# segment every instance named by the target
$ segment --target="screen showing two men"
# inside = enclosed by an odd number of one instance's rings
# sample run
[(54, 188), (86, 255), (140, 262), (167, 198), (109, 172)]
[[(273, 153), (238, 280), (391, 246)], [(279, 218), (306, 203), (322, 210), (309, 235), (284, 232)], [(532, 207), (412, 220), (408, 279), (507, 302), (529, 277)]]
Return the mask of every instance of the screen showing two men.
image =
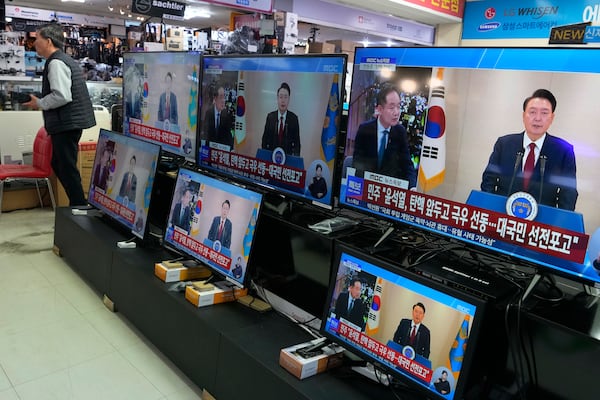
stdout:
[(146, 52), (142, 53), (128, 53), (124, 55), (123, 71), (123, 108), (124, 112), (123, 131), (126, 135), (140, 138), (160, 145), (164, 151), (194, 162), (195, 158), (198, 117), (197, 112), (199, 103), (198, 88), (200, 76), (200, 54), (196, 52)]
[(124, 136), (115, 132), (101, 129), (96, 146), (96, 153), (90, 183), (88, 198), (89, 203), (102, 211), (132, 231), (134, 235), (143, 238), (146, 230), (147, 217), (154, 178), (160, 151), (160, 146), (133, 138)]
[(178, 173), (165, 234), (165, 243), (186, 254), (201, 261), (239, 286), (243, 286), (262, 199), (261, 194), (221, 180), (215, 179), (194, 171), (181, 168)]
[(597, 211), (596, 183), (600, 164), (597, 127), (588, 125), (593, 118), (600, 79), (597, 68), (600, 58), (597, 52), (578, 49), (471, 48), (358, 48), (356, 53), (339, 203), (387, 218), (411, 224), (543, 265), (575, 277), (600, 282), (600, 215)]
[(387, 372), (409, 380), (421, 388), (448, 399), (453, 399), (456, 392), (462, 388), (459, 384), (472, 349), (468, 347), (473, 328), (479, 321), (481, 311), (472, 303), (424, 285), (375, 264), (360, 255), (341, 252), (335, 267), (335, 280), (330, 290), (328, 309), (324, 323), (324, 333), (363, 357), (384, 366)]
[(201, 143), (198, 159), (200, 164), (227, 174), (262, 184), (272, 189), (328, 207), (332, 207), (334, 192), (334, 170), (343, 99), (342, 94), (346, 61), (346, 56), (291, 56), (203, 57), (202, 99), (203, 103), (201, 110), (202, 124), (200, 131)]

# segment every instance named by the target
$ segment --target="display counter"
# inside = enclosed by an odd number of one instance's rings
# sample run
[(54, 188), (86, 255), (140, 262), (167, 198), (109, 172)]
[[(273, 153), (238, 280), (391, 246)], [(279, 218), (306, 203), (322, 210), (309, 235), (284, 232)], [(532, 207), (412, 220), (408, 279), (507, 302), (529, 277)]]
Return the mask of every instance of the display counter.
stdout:
[(126, 318), (197, 385), (213, 394), (219, 400), (236, 399), (240, 397), (268, 399), (318, 399), (329, 400), (333, 398), (356, 399), (393, 399), (391, 390), (355, 375), (341, 376), (329, 372), (300, 381), (279, 366), (279, 350), (311, 339), (307, 333), (275, 312), (259, 313), (236, 302), (198, 308), (185, 300), (183, 293), (170, 291), (171, 284), (165, 283), (154, 276), (154, 262), (173, 257), (159, 248), (118, 249), (115, 242), (128, 239), (128, 235), (102, 218), (88, 216), (73, 216), (69, 208), (61, 207), (56, 212), (54, 243), (58, 252), (72, 269), (79, 273), (100, 295), (106, 295)]

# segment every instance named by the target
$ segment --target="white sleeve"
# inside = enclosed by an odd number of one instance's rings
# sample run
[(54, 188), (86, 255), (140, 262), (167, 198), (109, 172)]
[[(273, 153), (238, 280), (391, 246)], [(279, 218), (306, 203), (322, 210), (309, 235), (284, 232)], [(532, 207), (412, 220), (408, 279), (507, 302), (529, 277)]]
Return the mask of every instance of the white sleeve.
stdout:
[(38, 100), (38, 107), (43, 110), (54, 109), (62, 106), (72, 101), (71, 85), (72, 87), (71, 71), (69, 67), (62, 61), (55, 59), (50, 61), (48, 68), (48, 80), (50, 84), (51, 93)]

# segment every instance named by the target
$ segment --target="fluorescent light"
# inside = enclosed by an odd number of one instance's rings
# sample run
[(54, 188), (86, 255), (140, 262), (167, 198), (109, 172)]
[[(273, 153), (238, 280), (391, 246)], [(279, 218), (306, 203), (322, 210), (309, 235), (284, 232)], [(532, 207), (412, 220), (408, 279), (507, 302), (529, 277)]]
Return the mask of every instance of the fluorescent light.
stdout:
[(85, 0), (60, 0), (63, 2), (72, 2), (81, 3), (85, 3)]

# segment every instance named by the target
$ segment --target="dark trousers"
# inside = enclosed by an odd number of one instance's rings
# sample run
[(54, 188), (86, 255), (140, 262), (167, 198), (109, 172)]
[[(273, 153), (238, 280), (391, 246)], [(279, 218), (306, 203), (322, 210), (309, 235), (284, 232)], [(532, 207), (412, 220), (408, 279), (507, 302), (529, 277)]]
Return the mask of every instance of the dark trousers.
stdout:
[(82, 134), (82, 129), (60, 132), (51, 136), (53, 147), (53, 151), (51, 164), (55, 174), (63, 186), (68, 197), (70, 206), (78, 206), (87, 205), (82, 186), (80, 173), (77, 167), (78, 143)]

